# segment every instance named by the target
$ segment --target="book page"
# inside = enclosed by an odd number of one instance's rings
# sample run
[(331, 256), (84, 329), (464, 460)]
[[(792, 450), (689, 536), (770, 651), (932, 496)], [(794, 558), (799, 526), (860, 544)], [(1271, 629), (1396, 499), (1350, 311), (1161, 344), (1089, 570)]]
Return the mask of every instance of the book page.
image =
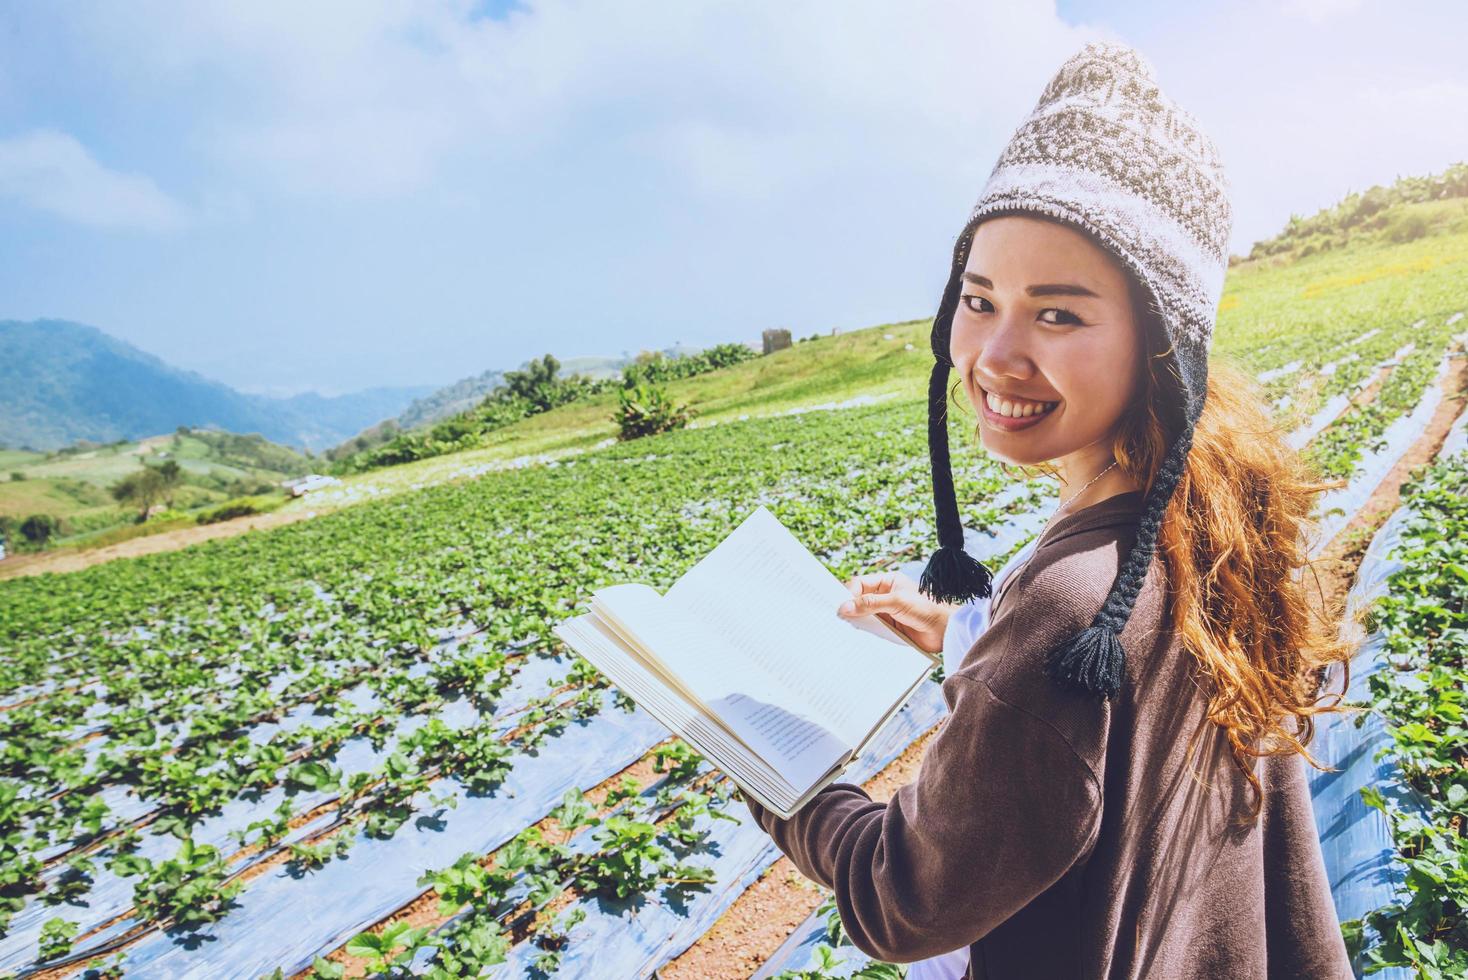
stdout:
[(697, 623), (790, 690), (801, 693), (816, 718), (849, 747), (858, 746), (901, 695), (932, 667), (933, 661), (883, 625), (880, 632), (838, 617), (837, 607), (851, 596), (843, 584), (762, 505), (700, 562), (675, 583), (664, 597), (666, 604), (677, 608), (685, 619)]
[(691, 693), (699, 709), (722, 722), (749, 747), (795, 787), (803, 788), (829, 770), (830, 766), (855, 746), (842, 741), (784, 682), (764, 670), (694, 616), (669, 604), (650, 587), (629, 583), (595, 591), (594, 613), (609, 616), (613, 628), (626, 631)]
[(762, 802), (772, 800), (771, 806), (783, 809), (790, 806), (800, 793), (728, 731), (726, 727), (672, 692), (635, 652), (627, 648), (619, 635), (594, 614), (586, 614), (558, 624), (552, 630), (578, 654), (590, 662), (642, 708), (680, 737)]

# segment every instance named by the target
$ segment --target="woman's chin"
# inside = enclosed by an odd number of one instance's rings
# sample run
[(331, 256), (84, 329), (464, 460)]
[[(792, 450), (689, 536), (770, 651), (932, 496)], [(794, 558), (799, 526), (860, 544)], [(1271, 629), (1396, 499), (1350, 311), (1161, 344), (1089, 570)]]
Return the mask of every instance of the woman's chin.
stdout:
[(1022, 434), (992, 433), (986, 430), (981, 435), (981, 444), (987, 455), (1011, 465), (1022, 466), (1034, 466), (1051, 460), (1055, 456), (1048, 454), (1036, 454), (1033, 446), (1020, 444)]

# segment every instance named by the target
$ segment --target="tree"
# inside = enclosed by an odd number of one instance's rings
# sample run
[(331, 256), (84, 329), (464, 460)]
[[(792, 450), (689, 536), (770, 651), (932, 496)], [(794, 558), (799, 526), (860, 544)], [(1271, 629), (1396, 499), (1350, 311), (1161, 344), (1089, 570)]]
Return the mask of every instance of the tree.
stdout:
[(523, 370), (505, 372), (503, 383), (509, 394), (523, 398), (535, 406), (538, 411), (545, 411), (556, 404), (557, 373), (561, 364), (552, 354), (547, 353), (541, 359), (529, 361)]
[(33, 514), (26, 518), (20, 525), (18, 530), (21, 536), (37, 548), (44, 548), (48, 541), (60, 531), (60, 523), (56, 517), (48, 514)]
[(130, 474), (117, 481), (110, 489), (111, 495), (122, 504), (133, 504), (139, 507), (139, 522), (145, 521), (150, 507), (159, 499), (164, 490), (164, 480), (158, 469), (145, 465), (141, 470)]
[(182, 480), (182, 471), (180, 466), (175, 460), (169, 459), (156, 468), (162, 484), (162, 491), (170, 508), (173, 506), (174, 494)]

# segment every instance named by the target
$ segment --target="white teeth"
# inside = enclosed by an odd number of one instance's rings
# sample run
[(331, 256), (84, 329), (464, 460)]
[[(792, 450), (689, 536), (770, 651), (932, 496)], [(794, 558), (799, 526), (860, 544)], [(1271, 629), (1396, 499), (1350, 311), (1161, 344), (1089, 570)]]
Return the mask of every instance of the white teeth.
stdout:
[(992, 411), (1005, 417), (1020, 418), (1045, 413), (1054, 408), (1057, 402), (1014, 402), (999, 397), (991, 392), (985, 392), (986, 404)]

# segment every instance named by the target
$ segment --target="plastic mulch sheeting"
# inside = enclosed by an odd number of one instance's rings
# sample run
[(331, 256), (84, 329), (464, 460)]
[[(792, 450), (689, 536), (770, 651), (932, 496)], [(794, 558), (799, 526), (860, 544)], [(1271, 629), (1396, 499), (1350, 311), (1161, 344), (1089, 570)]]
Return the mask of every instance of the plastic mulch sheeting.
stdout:
[(640, 709), (627, 713), (608, 702), (592, 719), (571, 722), (561, 734), (548, 738), (534, 754), (517, 756), (503, 783), (490, 796), (472, 796), (452, 780), (439, 781), (433, 792), (452, 794), (456, 807), (432, 808), (423, 793), (413, 800), (419, 815), (385, 841), (358, 834), (349, 853), (296, 880), (280, 867), (250, 882), (225, 917), (192, 933), (148, 935), (127, 951), (126, 969), (141, 976), (255, 977), (281, 967), (287, 976), (308, 966), (316, 954), (328, 951), (407, 904), (424, 890), (416, 881), (425, 870), (449, 866), (464, 852), (486, 853), (498, 847), (558, 806), (566, 790), (591, 787), (627, 768), (668, 735), (664, 727)]
[(1347, 486), (1323, 494), (1319, 506), (1320, 515), (1318, 537), (1311, 547), (1311, 558), (1318, 557), (1336, 534), (1350, 521), (1380, 484), (1382, 480), (1425, 430), (1442, 398), (1441, 382), (1448, 370), (1454, 355), (1450, 352), (1444, 355), (1434, 378), (1413, 410), (1399, 417), (1388, 426), (1380, 440), (1382, 449), (1365, 454)]
[[(1310, 748), (1320, 761), (1338, 772), (1309, 771), (1315, 817), (1338, 916), (1344, 922), (1390, 902), (1405, 875), (1383, 814), (1365, 804), (1358, 791), (1369, 784), (1407, 808), (1422, 809), (1409, 788), (1399, 783), (1395, 765), (1388, 759), (1374, 760), (1376, 750), (1392, 741), (1378, 715), (1366, 714), (1359, 729), (1354, 723), (1358, 713), (1326, 715)], [(1372, 538), (1347, 598), (1346, 631), (1359, 610), (1386, 593), (1390, 575), (1402, 567), (1400, 560), (1386, 557), (1400, 542), (1401, 529), (1412, 514), (1405, 506), (1396, 510)], [(1381, 667), (1382, 635), (1377, 632), (1366, 638), (1353, 659), (1347, 699), (1353, 701), (1369, 701), (1368, 677)], [(1442, 460), (1468, 445), (1468, 412), (1459, 415), (1437, 457)], [(1407, 980), (1413, 972), (1404, 968), (1391, 968), (1372, 975), (1388, 980)], [(1323, 689), (1331, 692), (1340, 688), (1340, 668), (1333, 664)]]
[[(587, 917), (571, 929), (556, 978), (646, 977), (691, 946), (781, 855), (767, 834), (754, 823), (746, 805), (736, 797), (726, 811), (739, 822), (698, 817), (693, 826), (709, 836), (682, 860), (714, 869), (716, 880), (705, 890), (684, 890), (671, 900), (661, 893), (632, 900), (582, 899), (579, 904)], [(941, 719), (946, 710), (939, 684), (927, 682), (913, 695), (863, 755), (839, 777), (840, 781), (860, 783), (872, 777)], [(514, 947), (506, 961), (485, 975), (497, 978), (516, 978), (531, 975), (530, 966), (542, 951), (530, 941)]]
[[(33, 896), (12, 921), (9, 931), (0, 941), (0, 970), (17, 969), (37, 959), (39, 934), (45, 922), (54, 916), (77, 924), (84, 933), (131, 910), (136, 878), (122, 878), (99, 864), (87, 893), (75, 901), (53, 906)], [(465, 727), (479, 722), (478, 711), (461, 700), (447, 704), (434, 715), (413, 715), (403, 718), (382, 748), (374, 748), (365, 735), (344, 741), (330, 761), (346, 775), (373, 769), (397, 748), (397, 741), (435, 717), (452, 726)], [(195, 843), (216, 846), (227, 856), (239, 849), (230, 834), (269, 813), (287, 797), (284, 786), (277, 784), (255, 799), (237, 799), (225, 805), (218, 814), (205, 818), (193, 830)], [(530, 699), (544, 694), (548, 681), (573, 666), (570, 657), (531, 657), (516, 670), (515, 676), (494, 707), (498, 730), (509, 731)], [(180, 841), (171, 834), (145, 830), (136, 852), (155, 861), (173, 857)], [(280, 721), (255, 726), (248, 735), (254, 741), (264, 741), (281, 728), (294, 728), (312, 721), (314, 705), (298, 706)], [(305, 791), (289, 797), (297, 814), (331, 803), (339, 795), (333, 791)], [(129, 917), (77, 944), (77, 952), (105, 944), (138, 923)], [(112, 786), (102, 790), (104, 798), (119, 796), (135, 804), (128, 812), (140, 816), (153, 810), (150, 801), (139, 800), (127, 786)], [(329, 813), (289, 833), (284, 843), (296, 842), (330, 823), (335, 818)], [(364, 685), (347, 693), (348, 699), (363, 709), (377, 700)], [(410, 673), (422, 674), (431, 667), (427, 662), (414, 667)], [(50, 880), (66, 868), (60, 864), (45, 875)], [(256, 858), (230, 870), (251, 866)]]

